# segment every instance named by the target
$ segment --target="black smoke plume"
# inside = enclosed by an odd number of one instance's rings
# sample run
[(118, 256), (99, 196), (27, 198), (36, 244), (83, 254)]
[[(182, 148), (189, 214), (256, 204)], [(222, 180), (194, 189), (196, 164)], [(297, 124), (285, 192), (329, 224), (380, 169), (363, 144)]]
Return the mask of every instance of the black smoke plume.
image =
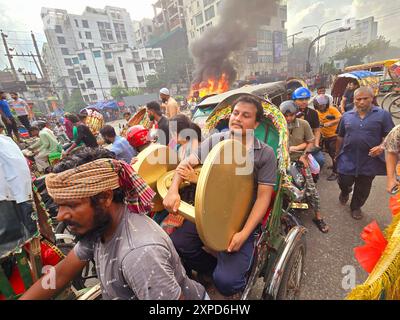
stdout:
[(192, 44), (191, 49), (195, 65), (194, 79), (193, 83), (197, 84), (210, 78), (219, 78), (224, 73), (228, 76), (230, 84), (236, 80), (237, 74), (231, 56), (232, 53), (243, 48), (251, 34), (261, 25), (265, 25), (269, 24), (272, 17), (278, 14), (278, 0), (223, 0), (222, 4), (219, 23), (217, 25), (210, 28), (196, 41)]

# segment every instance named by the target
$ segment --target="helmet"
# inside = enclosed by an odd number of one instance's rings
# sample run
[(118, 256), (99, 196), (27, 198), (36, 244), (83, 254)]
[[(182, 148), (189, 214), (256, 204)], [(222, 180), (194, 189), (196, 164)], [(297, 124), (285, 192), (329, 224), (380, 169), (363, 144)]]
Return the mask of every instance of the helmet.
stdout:
[(292, 95), (292, 100), (305, 99), (310, 99), (311, 97), (311, 92), (307, 88), (301, 87), (297, 89), (296, 89)]
[(149, 130), (144, 127), (144, 126), (140, 125), (136, 125), (128, 129), (127, 134), (127, 139), (131, 146), (135, 148), (140, 147), (150, 142), (149, 137)]
[(280, 111), (285, 115), (289, 113), (291, 114), (295, 114), (298, 112), (298, 108), (294, 101), (291, 100), (283, 102), (280, 106)]

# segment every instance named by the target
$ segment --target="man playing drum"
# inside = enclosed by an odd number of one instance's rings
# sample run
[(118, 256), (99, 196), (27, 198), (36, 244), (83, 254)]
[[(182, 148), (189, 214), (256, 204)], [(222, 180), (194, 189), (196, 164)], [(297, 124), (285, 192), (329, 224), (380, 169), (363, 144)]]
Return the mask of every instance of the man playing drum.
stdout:
[[(219, 292), (225, 296), (238, 296), (246, 286), (246, 276), (250, 268), (253, 255), (255, 234), (270, 205), (277, 176), (277, 161), (273, 150), (269, 147), (254, 137), (254, 131), (263, 119), (263, 108), (260, 101), (250, 96), (243, 96), (234, 102), (232, 114), (229, 123), (229, 131), (211, 136), (201, 144), (198, 150), (183, 161), (178, 167), (177, 172), (195, 167), (204, 162), (211, 149), (221, 141), (228, 139), (237, 139), (244, 144), (254, 163), (253, 169), (254, 185), (252, 210), (242, 230), (234, 235), (226, 252), (218, 252), (216, 258), (203, 250), (204, 245), (201, 240), (194, 224), (186, 220), (183, 225), (171, 235), (172, 240), (185, 265), (188, 272), (194, 270), (201, 274), (212, 275), (214, 283)], [(185, 179), (176, 173), (168, 193), (163, 203), (166, 209), (176, 213), (180, 205), (179, 186)], [(251, 139), (247, 139), (250, 133)]]

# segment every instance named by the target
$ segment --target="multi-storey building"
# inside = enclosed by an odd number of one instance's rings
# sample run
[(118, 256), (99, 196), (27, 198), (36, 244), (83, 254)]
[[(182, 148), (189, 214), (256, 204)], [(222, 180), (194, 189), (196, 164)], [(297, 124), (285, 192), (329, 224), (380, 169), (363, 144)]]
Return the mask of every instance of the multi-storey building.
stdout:
[(154, 17), (153, 21), (154, 27), (154, 33), (158, 36), (164, 33), (168, 33), (180, 28), (186, 29), (183, 2), (183, 0), (157, 0), (153, 5), (154, 13)]
[(347, 46), (355, 46), (360, 44), (364, 45), (368, 43), (373, 40), (377, 39), (378, 35), (378, 22), (374, 21), (376, 20), (372, 16), (367, 18), (359, 20), (353, 19), (355, 18), (346, 19), (344, 27), (349, 27), (352, 29), (346, 32), (340, 33), (334, 33), (327, 36), (325, 41), (325, 45), (321, 53), (321, 58), (322, 62), (327, 62), (331, 58), (335, 56), (335, 54), (343, 49)]
[[(287, 19), (287, 6), (282, 4), (279, 7), (277, 15), (271, 18), (270, 23), (259, 26), (258, 30), (247, 39), (247, 44), (241, 51), (236, 53), (235, 57), (238, 63), (238, 75), (241, 80), (267, 76), (273, 74), (287, 74), (287, 57), (288, 53), (287, 42), (287, 32), (285, 26)], [(190, 44), (200, 38), (209, 27), (218, 25), (222, 12), (223, 0), (184, 0), (184, 4), (188, 38)]]
[[(82, 15), (69, 14), (66, 10), (42, 8), (42, 17), (47, 43), (43, 48), (44, 59), (49, 68), (51, 78), (56, 87), (69, 94), (75, 89), (79, 88), (86, 103), (109, 98), (111, 87), (115, 85), (120, 85), (129, 88), (136, 88), (145, 87), (145, 77), (155, 71), (155, 64), (164, 58), (161, 49), (147, 49), (135, 50), (137, 45), (132, 21), (128, 12), (124, 9), (112, 7), (105, 7), (105, 9), (96, 9), (87, 7)], [(139, 54), (140, 61), (136, 61), (134, 57)]]
[(153, 35), (154, 31), (153, 21), (150, 19), (145, 18), (140, 21), (133, 21), (135, 36), (138, 48), (139, 47), (145, 47), (151, 39)]

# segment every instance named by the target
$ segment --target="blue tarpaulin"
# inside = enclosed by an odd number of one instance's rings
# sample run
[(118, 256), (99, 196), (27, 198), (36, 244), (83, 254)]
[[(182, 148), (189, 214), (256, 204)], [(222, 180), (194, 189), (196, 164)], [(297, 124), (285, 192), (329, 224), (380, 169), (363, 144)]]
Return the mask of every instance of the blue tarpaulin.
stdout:
[(87, 106), (87, 108), (93, 108), (98, 110), (101, 111), (105, 109), (108, 109), (119, 110), (119, 108), (117, 102), (114, 100), (108, 100), (104, 101), (100, 101), (95, 104)]

